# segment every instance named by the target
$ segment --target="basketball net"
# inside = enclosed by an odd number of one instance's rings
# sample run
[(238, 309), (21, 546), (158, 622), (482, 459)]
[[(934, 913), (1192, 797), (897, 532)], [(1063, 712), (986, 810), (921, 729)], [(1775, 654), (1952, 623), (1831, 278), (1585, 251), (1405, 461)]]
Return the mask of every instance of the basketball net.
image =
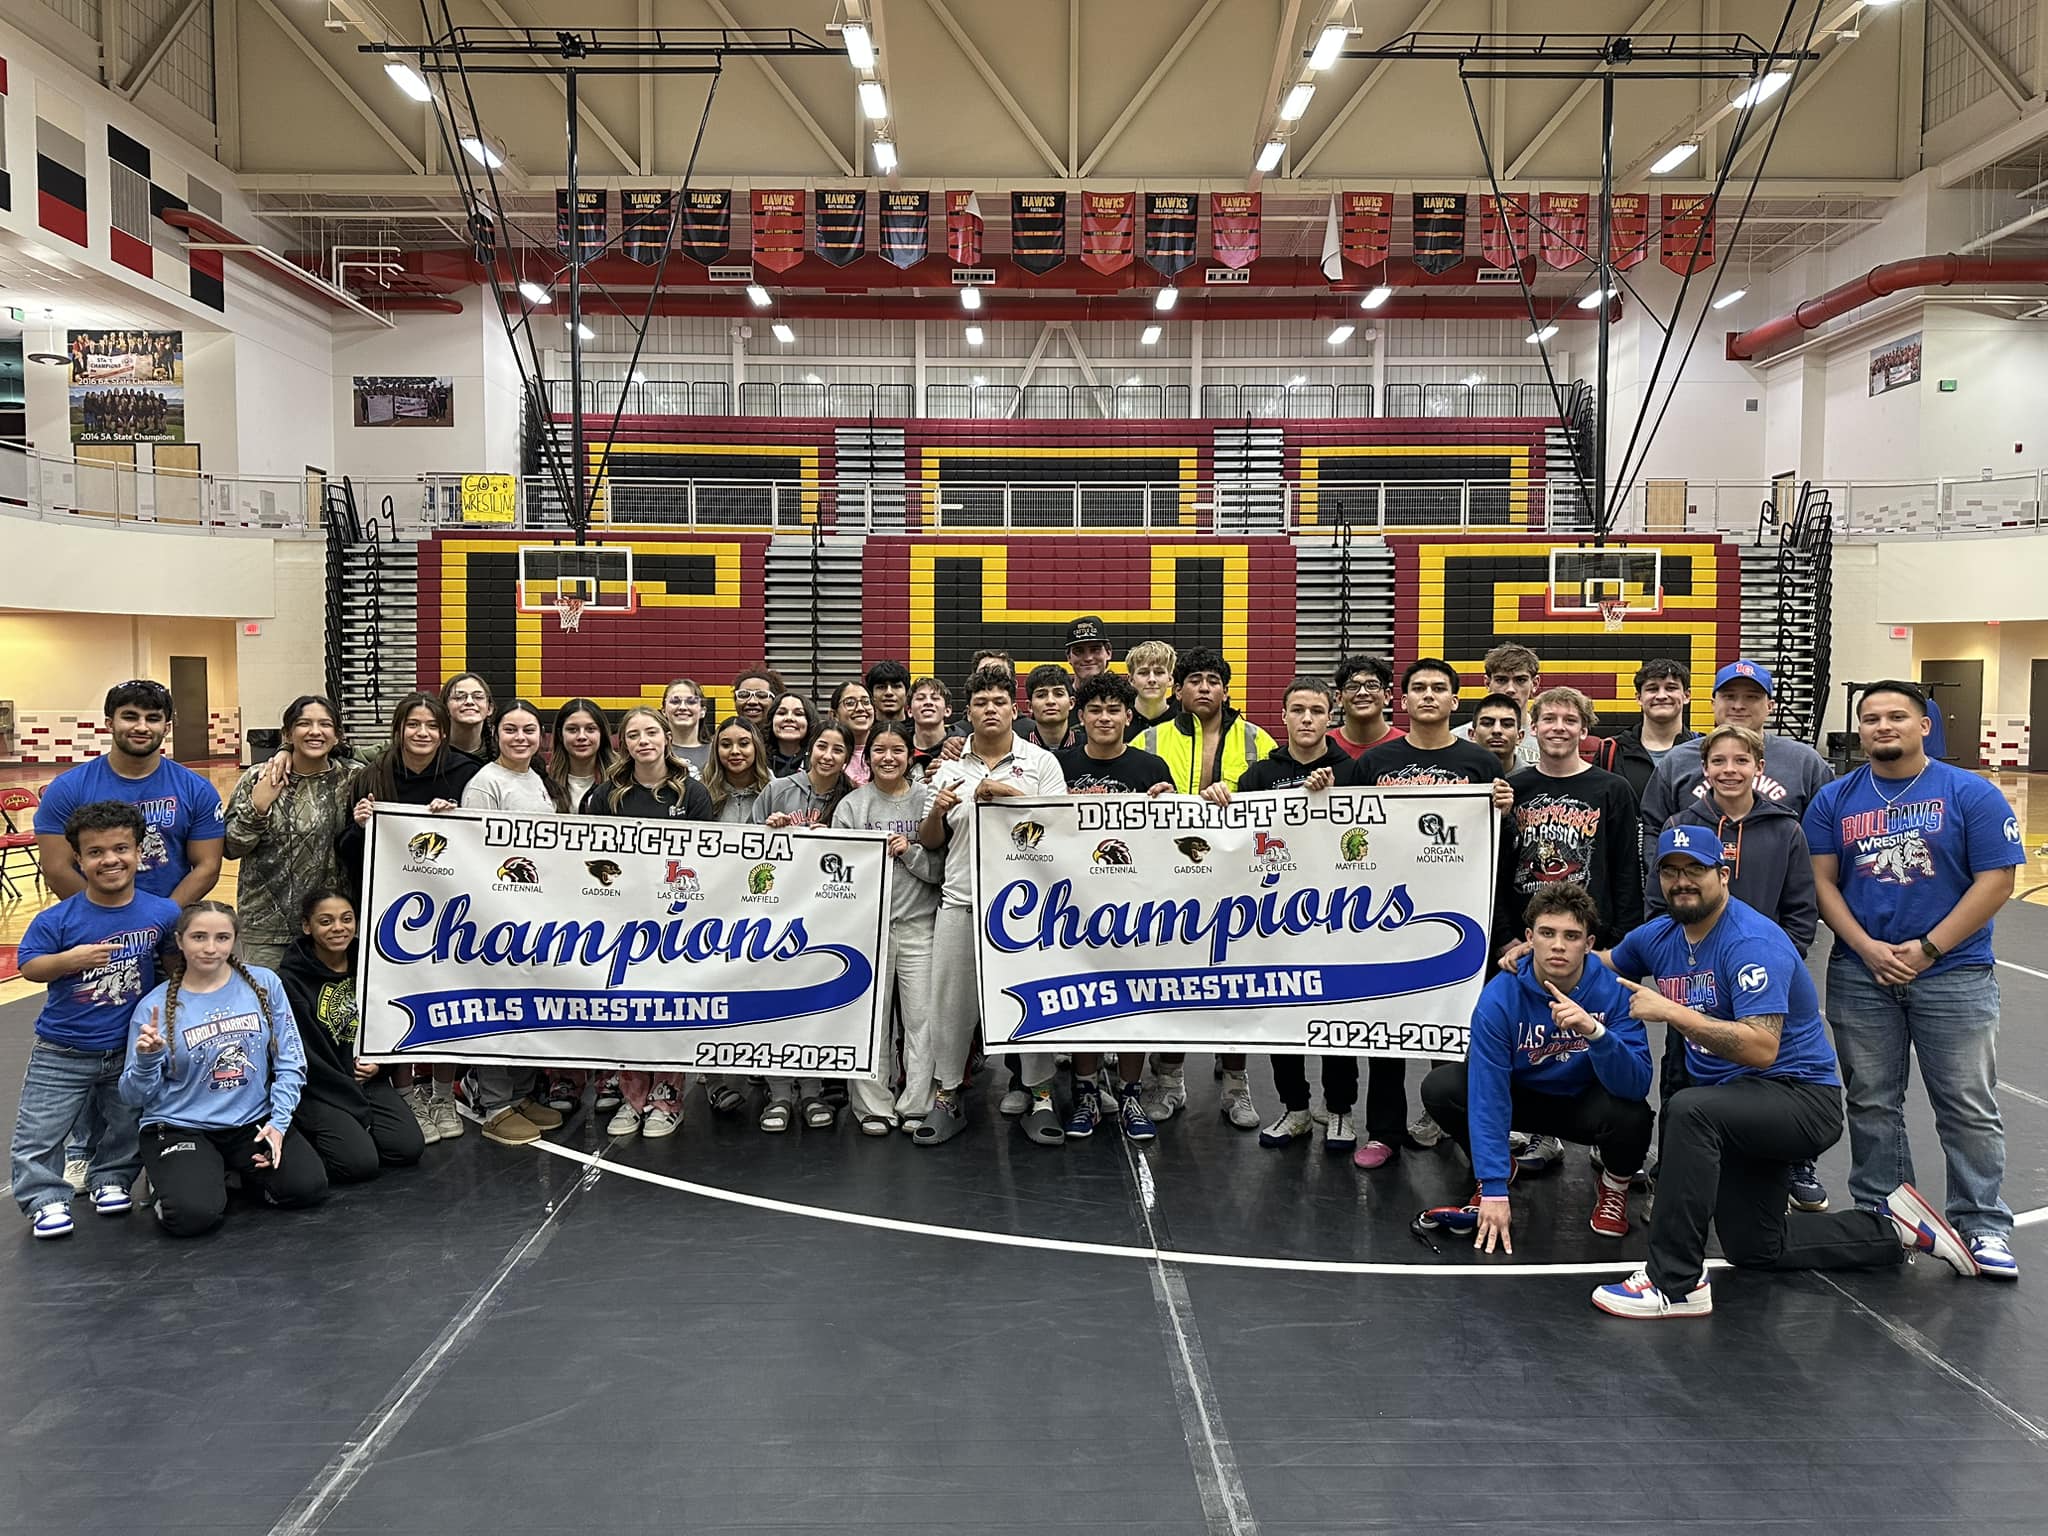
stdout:
[(1610, 599), (1603, 599), (1598, 602), (1598, 608), (1606, 632), (1617, 632), (1623, 630), (1628, 605), (1625, 598), (1618, 597)]
[(560, 596), (556, 603), (561, 631), (578, 631), (585, 606), (584, 600), (573, 596)]

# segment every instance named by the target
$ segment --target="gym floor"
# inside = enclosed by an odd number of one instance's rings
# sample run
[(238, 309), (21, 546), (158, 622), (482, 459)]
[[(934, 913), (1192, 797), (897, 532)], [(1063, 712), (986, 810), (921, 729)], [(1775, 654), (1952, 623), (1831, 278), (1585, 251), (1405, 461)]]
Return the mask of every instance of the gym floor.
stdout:
[[(1931, 1260), (1877, 1275), (1714, 1275), (1717, 1312), (1705, 1322), (1621, 1323), (1592, 1311), (1588, 1290), (1641, 1261), (1643, 1225), (1617, 1245), (1587, 1231), (1593, 1179), (1583, 1154), (1519, 1191), (1515, 1258), (1484, 1260), (1448, 1237), (1435, 1253), (1409, 1233), (1413, 1212), (1470, 1191), (1458, 1153), (1414, 1153), (1375, 1176), (1309, 1146), (1266, 1151), (1222, 1121), (1204, 1063), (1190, 1063), (1195, 1104), (1143, 1154), (1110, 1135), (1039, 1149), (980, 1102), (971, 1134), (943, 1151), (862, 1139), (851, 1125), (774, 1137), (711, 1115), (693, 1087), (684, 1131), (669, 1141), (608, 1143), (586, 1109), (540, 1150), (496, 1148), (474, 1134), (429, 1149), (425, 1163), (296, 1215), (238, 1205), (215, 1236), (179, 1243), (138, 1211), (38, 1245), (22, 1225), (0, 1241), (0, 1349), (13, 1364), (0, 1469), (11, 1489), (0, 1531), (111, 1533), (495, 1532), (622, 1523), (695, 1532), (1253, 1532), (1699, 1530), (2040, 1532), (2048, 1463), (2048, 1185), (2047, 911), (2014, 902), (2000, 919), (2008, 1173), (2025, 1278), (2016, 1287), (1959, 1280)], [(0, 1115), (10, 1124), (36, 1003), (0, 1005)], [(1913, 1138), (1930, 1194), (1943, 1188), (1938, 1148), (1916, 1089)], [(1839, 1198), (1846, 1147), (1820, 1163)]]

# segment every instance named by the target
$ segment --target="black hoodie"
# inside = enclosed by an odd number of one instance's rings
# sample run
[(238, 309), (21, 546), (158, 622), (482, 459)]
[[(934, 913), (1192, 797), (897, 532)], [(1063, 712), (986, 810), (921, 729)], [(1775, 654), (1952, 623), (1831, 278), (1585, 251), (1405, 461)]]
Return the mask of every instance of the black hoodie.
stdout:
[[(1751, 812), (1740, 820), (1726, 819), (1711, 798), (1692, 801), (1665, 825), (1698, 825), (1712, 830), (1722, 839), (1730, 875), (1730, 893), (1782, 928), (1803, 957), (1817, 934), (1818, 908), (1810, 851), (1800, 819), (1782, 804), (1758, 797)], [(1666, 909), (1659, 882), (1653, 877), (1646, 882), (1650, 916), (1662, 915)]]
[(287, 948), (277, 968), (297, 1022), (306, 1060), (305, 1096), (346, 1111), (368, 1128), (371, 1112), (354, 1072), (359, 1016), (355, 985), (356, 949), (351, 945), (345, 974), (332, 971), (316, 956), (310, 936), (301, 935)]
[[(438, 755), (425, 772), (415, 773), (406, 768), (402, 758), (393, 765), (393, 791), (388, 800), (424, 808), (441, 799), (460, 805), (464, 789), (484, 765), (471, 755), (451, 748)], [(366, 829), (354, 822), (352, 814), (335, 840), (340, 885), (361, 911), (363, 904), (363, 870)], [(367, 769), (350, 789), (350, 807), (365, 794)]]
[(1349, 755), (1325, 738), (1323, 757), (1314, 762), (1305, 764), (1299, 761), (1284, 742), (1240, 776), (1235, 788), (1239, 793), (1300, 787), (1315, 769), (1327, 767), (1333, 771), (1351, 760)]

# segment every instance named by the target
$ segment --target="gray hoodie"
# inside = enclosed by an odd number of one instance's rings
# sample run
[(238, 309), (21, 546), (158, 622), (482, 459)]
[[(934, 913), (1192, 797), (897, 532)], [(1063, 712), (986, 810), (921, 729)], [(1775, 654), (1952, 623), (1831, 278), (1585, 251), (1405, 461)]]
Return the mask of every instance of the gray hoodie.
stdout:
[[(1779, 805), (1796, 818), (1802, 815), (1819, 788), (1834, 777), (1832, 768), (1807, 743), (1771, 733), (1765, 737), (1765, 758), (1754, 784), (1758, 801)], [(1701, 739), (1676, 744), (1651, 777), (1642, 797), (1641, 811), (1645, 842), (1650, 847), (1672, 816), (1685, 807), (1710, 796), (1702, 768)]]
[(906, 836), (911, 846), (898, 862), (891, 881), (891, 922), (921, 919), (929, 925), (938, 910), (944, 856), (922, 847), (915, 836), (930, 798), (927, 791), (914, 785), (895, 798), (884, 794), (871, 783), (851, 792), (835, 811), (832, 826), (843, 829), (879, 831)]

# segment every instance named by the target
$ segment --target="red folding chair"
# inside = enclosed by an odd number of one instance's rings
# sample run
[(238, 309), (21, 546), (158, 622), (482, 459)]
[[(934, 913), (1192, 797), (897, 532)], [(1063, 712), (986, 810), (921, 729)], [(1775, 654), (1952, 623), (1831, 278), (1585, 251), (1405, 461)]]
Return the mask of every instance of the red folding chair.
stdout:
[[(39, 795), (32, 789), (21, 786), (0, 790), (0, 826), (4, 826), (4, 832), (0, 832), (0, 896), (7, 900), (19, 900), (24, 895), (20, 881), (12, 868), (16, 860), (26, 860), (27, 871), (39, 889), (44, 889), (39, 848), (33, 828), (33, 813), (39, 805)], [(16, 821), (16, 813), (24, 814), (30, 822), (25, 831)]]

